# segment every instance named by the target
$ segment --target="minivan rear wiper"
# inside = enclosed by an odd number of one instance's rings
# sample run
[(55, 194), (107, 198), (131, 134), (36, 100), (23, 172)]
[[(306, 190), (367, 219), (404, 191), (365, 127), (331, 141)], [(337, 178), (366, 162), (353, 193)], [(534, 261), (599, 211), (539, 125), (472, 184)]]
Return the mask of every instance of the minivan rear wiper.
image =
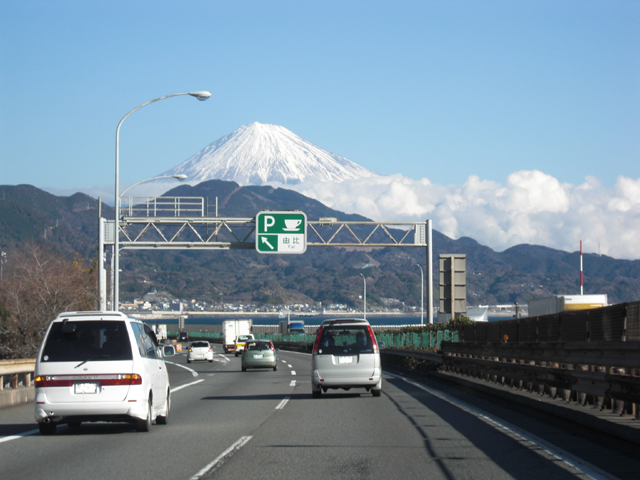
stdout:
[(96, 360), (100, 358), (110, 358), (113, 356), (111, 355), (107, 355), (103, 354), (101, 355), (95, 356), (88, 359), (75, 366), (74, 368), (77, 368), (90, 361)]

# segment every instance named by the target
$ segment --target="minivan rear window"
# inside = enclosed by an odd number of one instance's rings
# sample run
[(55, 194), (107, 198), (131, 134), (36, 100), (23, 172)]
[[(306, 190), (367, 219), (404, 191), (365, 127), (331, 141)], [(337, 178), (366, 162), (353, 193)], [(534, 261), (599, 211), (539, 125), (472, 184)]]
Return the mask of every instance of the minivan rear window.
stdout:
[(91, 360), (102, 361), (129, 360), (133, 359), (129, 335), (124, 321), (74, 321), (69, 322), (56, 322), (52, 325), (42, 353), (41, 362), (79, 362)]
[(319, 343), (318, 354), (340, 354), (349, 353), (353, 354), (362, 353), (374, 353), (373, 342), (368, 329), (364, 324), (359, 326), (327, 326), (323, 328), (322, 336)]

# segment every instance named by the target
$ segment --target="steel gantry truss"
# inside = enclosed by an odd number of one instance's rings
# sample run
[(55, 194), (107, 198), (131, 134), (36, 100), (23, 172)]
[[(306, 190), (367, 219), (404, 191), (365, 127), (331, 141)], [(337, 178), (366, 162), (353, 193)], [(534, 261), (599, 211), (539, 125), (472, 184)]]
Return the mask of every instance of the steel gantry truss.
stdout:
[[(255, 217), (193, 217), (189, 218), (159, 217), (123, 217), (119, 226), (121, 236), (120, 245), (122, 249), (255, 249)], [(400, 222), (339, 221), (335, 219), (321, 219), (316, 221), (308, 221), (307, 246), (360, 247), (378, 248), (389, 247), (427, 247), (427, 223)]]
[[(208, 249), (212, 250), (255, 249), (256, 217), (208, 217), (203, 208), (194, 207), (193, 198), (189, 199), (189, 208), (181, 208), (188, 203), (178, 198), (158, 197), (153, 199), (130, 199), (130, 206), (122, 208), (118, 228), (120, 249), (182, 249)], [(321, 218), (307, 221), (307, 247), (379, 248), (394, 247), (426, 247), (427, 294), (429, 323), (433, 323), (432, 240), (432, 230), (431, 219), (424, 222), (397, 222), (341, 221), (336, 218)], [(100, 249), (104, 253), (104, 245), (114, 245), (113, 221), (101, 220)], [(161, 201), (165, 207), (158, 209), (157, 204)], [(106, 287), (101, 286), (101, 290), (106, 294)], [(178, 206), (166, 208), (169, 203)], [(105, 269), (102, 261), (100, 269)]]

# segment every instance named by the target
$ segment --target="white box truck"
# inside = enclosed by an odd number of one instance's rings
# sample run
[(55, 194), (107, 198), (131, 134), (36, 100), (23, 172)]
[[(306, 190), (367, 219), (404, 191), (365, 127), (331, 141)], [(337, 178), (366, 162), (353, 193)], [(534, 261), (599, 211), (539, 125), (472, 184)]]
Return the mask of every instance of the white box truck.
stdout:
[(162, 342), (167, 339), (167, 325), (155, 325), (154, 329), (156, 334), (156, 337), (159, 342)]
[(251, 333), (252, 323), (252, 319), (241, 319), (237, 320), (224, 320), (222, 324), (223, 332), (223, 348), (225, 353), (235, 352), (236, 348), (236, 338), (240, 335), (247, 335)]
[(557, 313), (565, 311), (571, 311), (598, 308), (608, 305), (607, 294), (600, 294), (598, 295), (558, 295), (531, 299), (528, 304), (528, 316), (532, 317)]

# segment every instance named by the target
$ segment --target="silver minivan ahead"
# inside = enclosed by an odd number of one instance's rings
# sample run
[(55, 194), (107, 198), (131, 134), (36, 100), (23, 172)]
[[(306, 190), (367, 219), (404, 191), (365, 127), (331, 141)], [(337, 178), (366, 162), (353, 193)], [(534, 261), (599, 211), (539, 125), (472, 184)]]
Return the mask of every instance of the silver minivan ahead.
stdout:
[(168, 345), (160, 347), (153, 331), (149, 326), (120, 312), (64, 312), (52, 321), (41, 345), (36, 362), (35, 377), (35, 418), (42, 434), (54, 434), (58, 424), (66, 423), (72, 428), (78, 428), (82, 422), (109, 421), (134, 423), (139, 431), (149, 431), (151, 423), (167, 424), (170, 407), (170, 389), (168, 373), (163, 357), (175, 354), (174, 347)]
[(380, 396), (382, 386), (380, 353), (375, 335), (369, 323), (362, 319), (333, 319), (324, 321), (317, 332), (312, 354), (312, 394), (314, 398), (320, 398), (321, 392), (325, 392), (329, 389), (340, 389), (363, 388), (371, 392), (373, 396)]

